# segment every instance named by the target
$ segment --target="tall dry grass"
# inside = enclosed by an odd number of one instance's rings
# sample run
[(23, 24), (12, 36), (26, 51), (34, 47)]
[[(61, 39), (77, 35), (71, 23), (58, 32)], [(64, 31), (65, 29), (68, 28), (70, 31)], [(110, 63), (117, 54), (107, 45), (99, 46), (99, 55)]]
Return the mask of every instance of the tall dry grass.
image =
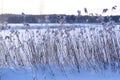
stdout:
[(32, 66), (41, 65), (48, 65), (50, 68), (50, 65), (57, 65), (63, 71), (65, 66), (69, 66), (72, 68), (76, 67), (79, 72), (81, 68), (83, 68), (97, 71), (100, 70), (105, 70), (110, 68), (114, 71), (118, 71), (120, 68), (120, 26), (114, 25), (104, 25), (100, 27), (99, 27), (73, 28), (50, 29), (44, 30), (39, 29), (37, 30), (25, 29), (27, 30), (15, 30), (1, 31), (0, 34), (0, 66), (3, 67), (7, 66), (12, 67)]

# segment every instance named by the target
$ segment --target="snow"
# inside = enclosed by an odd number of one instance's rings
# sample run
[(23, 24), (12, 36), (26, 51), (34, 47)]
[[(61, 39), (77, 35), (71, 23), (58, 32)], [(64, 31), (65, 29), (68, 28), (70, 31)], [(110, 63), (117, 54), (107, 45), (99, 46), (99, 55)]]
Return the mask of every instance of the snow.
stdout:
[(7, 25), (7, 27), (4, 27), (3, 30), (14, 29), (27, 29), (25, 28), (30, 29), (42, 29), (55, 28), (63, 28), (64, 25), (64, 29), (66, 27), (72, 27), (76, 26), (76, 28), (83, 27), (99, 27), (103, 26), (101, 24), (97, 24), (96, 22), (96, 24), (92, 24), (93, 25), (91, 26), (91, 24), (87, 24), (82, 23), (78, 24), (80, 23), (66, 24), (52, 23), (44, 23), (36, 24), (38, 23), (34, 24), (36, 23), (32, 24), (27, 23), (25, 24), (14, 24), (11, 23), (9, 24), (2, 25), (5, 26)]
[(75, 70), (68, 70), (66, 69), (65, 71), (61, 71), (60, 69), (53, 67), (51, 67), (53, 74), (51, 74), (50, 70), (48, 68), (44, 71), (39, 68), (33, 72), (32, 69), (23, 68), (19, 68), (12, 70), (14, 69), (5, 68), (1, 68), (0, 71), (0, 76), (1, 80), (118, 80), (120, 79), (120, 75), (119, 73), (115, 73), (108, 70), (107, 71), (97, 72), (90, 71), (86, 70), (82, 70), (79, 72), (78, 72)]

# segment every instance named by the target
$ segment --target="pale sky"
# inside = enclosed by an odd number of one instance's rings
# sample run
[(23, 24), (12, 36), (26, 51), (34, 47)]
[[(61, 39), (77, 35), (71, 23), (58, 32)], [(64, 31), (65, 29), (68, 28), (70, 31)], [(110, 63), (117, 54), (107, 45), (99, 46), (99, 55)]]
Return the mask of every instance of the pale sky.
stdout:
[[(0, 13), (12, 13), (21, 14), (23, 12), (26, 14), (75, 14), (75, 15), (77, 14), (77, 10), (80, 10), (82, 15), (83, 13), (84, 15), (84, 8), (87, 8), (88, 12), (91, 13), (101, 13), (103, 9), (103, 8), (107, 8), (109, 9), (108, 13), (105, 14), (119, 14), (120, 12), (120, 0), (0, 0)], [(117, 5), (117, 7), (116, 11), (111, 11), (112, 6), (115, 6), (113, 5)]]

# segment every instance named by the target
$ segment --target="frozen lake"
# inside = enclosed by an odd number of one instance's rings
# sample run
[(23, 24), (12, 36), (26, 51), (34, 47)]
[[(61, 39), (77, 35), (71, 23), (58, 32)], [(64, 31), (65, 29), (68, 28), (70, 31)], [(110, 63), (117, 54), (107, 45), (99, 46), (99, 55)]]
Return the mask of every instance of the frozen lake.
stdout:
[[(42, 29), (55, 28), (63, 28), (63, 26), (67, 28), (68, 27), (77, 27), (75, 28), (83, 27), (100, 27), (103, 25), (99, 24), (86, 24), (88, 23), (84, 24), (80, 23), (81, 24), (75, 24), (77, 23), (71, 24), (60, 24), (56, 23), (50, 24), (52, 23), (45, 24), (47, 23), (43, 23), (41, 24), (30, 24), (26, 26), (27, 25), (21, 24), (7, 24), (8, 27), (12, 29), (27, 29), (25, 28), (32, 29)], [(5, 27), (4, 29), (9, 29)], [(91, 25), (92, 25), (93, 26), (91, 26)]]

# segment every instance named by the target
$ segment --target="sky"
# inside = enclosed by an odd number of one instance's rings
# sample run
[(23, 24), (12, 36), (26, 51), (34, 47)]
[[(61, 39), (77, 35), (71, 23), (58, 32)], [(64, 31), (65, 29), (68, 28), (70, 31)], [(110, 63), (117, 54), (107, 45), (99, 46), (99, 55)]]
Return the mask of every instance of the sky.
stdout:
[[(93, 14), (97, 13), (101, 14), (103, 9), (106, 8), (110, 9), (109, 10), (106, 14), (114, 14), (112, 15), (119, 14), (120, 12), (120, 0), (0, 0), (0, 13), (10, 13), (21, 14), (23, 12), (26, 14), (73, 14), (77, 15), (77, 10), (80, 10), (81, 12), (81, 14), (85, 14), (84, 12), (84, 8), (87, 8), (88, 12), (91, 13), (95, 13)], [(112, 12), (111, 8), (116, 5), (117, 5), (117, 9), (113, 11)]]

